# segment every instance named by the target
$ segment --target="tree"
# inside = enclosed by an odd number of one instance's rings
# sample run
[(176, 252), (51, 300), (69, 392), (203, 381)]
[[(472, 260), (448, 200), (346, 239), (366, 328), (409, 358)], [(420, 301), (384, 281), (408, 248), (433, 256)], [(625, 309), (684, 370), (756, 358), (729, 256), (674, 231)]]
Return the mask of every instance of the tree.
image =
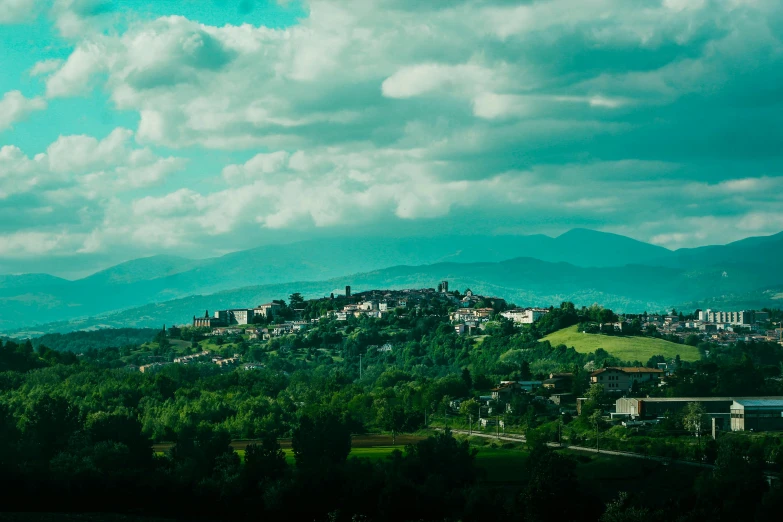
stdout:
[(248, 445), (245, 451), (245, 465), (243, 471), (246, 480), (254, 484), (263, 483), (272, 480), (277, 480), (283, 476), (287, 467), (285, 455), (278, 442), (276, 437), (272, 431), (266, 431), (263, 436), (260, 444), (252, 444)]
[(521, 364), (520, 376), (521, 380), (526, 381), (532, 379), (532, 374), (529, 361), (523, 361)]
[(706, 414), (706, 410), (703, 404), (699, 402), (691, 402), (686, 405), (683, 415), (683, 425), (685, 429), (693, 433), (697, 437), (700, 451), (701, 449), (701, 438), (702, 428)]
[(466, 417), (468, 417), (471, 423), (473, 419), (477, 419), (480, 414), (480, 403), (476, 399), (472, 398), (464, 401), (460, 404), (460, 413)]
[(293, 308), (294, 307), (302, 305), (304, 303), (304, 299), (300, 292), (297, 292), (292, 294), (289, 297), (289, 306)]
[(628, 492), (620, 492), (617, 499), (607, 504), (606, 509), (599, 522), (651, 522), (661, 517), (656, 517), (648, 509), (637, 507), (630, 504)]
[[(530, 479), (522, 495), (525, 507), (527, 521), (534, 522), (556, 520), (581, 520), (579, 494), (580, 488), (576, 474), (576, 462), (570, 457), (553, 451), (543, 444), (539, 444), (532, 449), (526, 465)], [(567, 491), (578, 498), (570, 498), (568, 502), (562, 502), (562, 494)]]
[(473, 383), (470, 371), (468, 368), (463, 368), (461, 375), (461, 377), (466, 386), (468, 390), (472, 389), (473, 385)]
[(68, 445), (70, 437), (82, 426), (82, 417), (79, 409), (64, 397), (44, 396), (35, 402), (27, 414), (27, 421), (24, 427), (24, 436), (26, 440), (32, 443), (46, 462), (65, 449)]
[(396, 433), (403, 425), (405, 421), (405, 416), (403, 408), (396, 403), (395, 399), (387, 398), (375, 399), (373, 406), (376, 411), (376, 419), (379, 426), (386, 430), (391, 431), (392, 435), (392, 445), (396, 444)]
[(298, 426), (293, 430), (292, 439), (292, 447), (297, 467), (304, 468), (323, 466), (327, 467), (341, 464), (345, 462), (351, 449), (351, 434), (348, 425), (333, 412), (323, 411), (312, 415), (304, 415), (300, 418)]

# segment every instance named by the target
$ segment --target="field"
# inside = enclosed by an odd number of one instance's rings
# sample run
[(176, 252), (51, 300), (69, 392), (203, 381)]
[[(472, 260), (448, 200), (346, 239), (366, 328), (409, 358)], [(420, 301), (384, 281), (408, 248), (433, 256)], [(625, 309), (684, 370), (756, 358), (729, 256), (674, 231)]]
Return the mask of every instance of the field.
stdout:
[(553, 347), (561, 344), (574, 348), (577, 352), (584, 353), (595, 352), (599, 347), (623, 361), (639, 361), (644, 363), (655, 355), (661, 355), (668, 359), (673, 358), (679, 354), (684, 361), (696, 361), (701, 357), (696, 347), (678, 344), (659, 339), (640, 337), (622, 337), (580, 333), (575, 326), (559, 330), (543, 338), (542, 341), (549, 341)]

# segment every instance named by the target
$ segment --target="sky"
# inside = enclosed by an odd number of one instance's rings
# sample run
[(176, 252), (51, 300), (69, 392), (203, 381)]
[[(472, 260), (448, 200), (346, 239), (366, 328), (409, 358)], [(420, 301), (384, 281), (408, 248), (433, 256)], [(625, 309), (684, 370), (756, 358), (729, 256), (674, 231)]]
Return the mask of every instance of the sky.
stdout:
[(783, 231), (783, 4), (778, 0), (442, 0), (0, 0), (0, 273), (44, 272), (75, 277), (127, 259), (157, 254), (206, 257), (265, 244), (339, 236), (465, 234), (559, 234), (577, 226), (618, 233), (673, 249), (725, 242)]

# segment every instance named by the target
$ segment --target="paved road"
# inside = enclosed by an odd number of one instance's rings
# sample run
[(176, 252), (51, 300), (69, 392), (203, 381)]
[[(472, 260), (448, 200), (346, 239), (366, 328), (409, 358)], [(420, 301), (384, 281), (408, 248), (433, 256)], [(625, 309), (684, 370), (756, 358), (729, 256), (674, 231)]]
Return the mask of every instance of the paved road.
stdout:
[[(566, 445), (561, 446), (557, 443), (548, 443), (548, 447), (557, 448), (572, 451), (594, 453), (617, 456), (660, 462), (666, 465), (672, 463), (709, 469), (713, 469), (716, 467), (710, 464), (641, 454), (629, 452), (610, 450), (600, 450), (580, 446)], [(452, 433), (456, 433), (497, 440), (517, 442), (526, 442), (526, 439), (520, 435), (502, 435), (498, 436), (485, 433), (473, 432), (471, 433), (466, 430), (461, 430), (451, 429)], [(769, 481), (774, 480), (781, 480), (777, 474), (769, 473), (764, 474)]]

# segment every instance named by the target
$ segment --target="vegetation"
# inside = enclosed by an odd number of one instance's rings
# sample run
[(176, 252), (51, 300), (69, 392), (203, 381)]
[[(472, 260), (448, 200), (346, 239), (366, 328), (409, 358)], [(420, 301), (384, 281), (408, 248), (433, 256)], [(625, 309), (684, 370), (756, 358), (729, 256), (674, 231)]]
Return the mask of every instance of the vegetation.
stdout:
[(700, 357), (699, 350), (692, 346), (679, 344), (656, 338), (635, 336), (631, 337), (623, 336), (613, 336), (589, 333), (582, 333), (575, 325), (554, 332), (544, 337), (541, 341), (547, 341), (553, 346), (563, 345), (574, 348), (579, 353), (589, 353), (601, 349), (622, 360), (634, 360), (645, 361), (656, 355), (660, 355), (667, 359), (672, 359), (678, 355), (685, 361), (697, 361)]
[[(42, 343), (4, 341), (0, 351), (0, 482), (9, 503), (4, 510), (21, 511), (42, 507), (41, 498), (65, 511), (116, 511), (126, 505), (147, 515), (178, 518), (354, 520), (492, 520), (523, 515), (527, 521), (546, 517), (621, 520), (626, 514), (698, 520), (703, 516), (729, 520), (702, 499), (728, 498), (727, 514), (737, 517), (736, 475), (755, 489), (739, 489), (760, 509), (743, 518), (763, 520), (780, 505), (780, 490), (766, 486), (762, 474), (783, 461), (781, 438), (727, 435), (717, 442), (705, 440), (698, 410), (671, 416), (652, 428), (634, 430), (611, 424), (601, 413), (612, 400), (598, 388), (587, 388), (588, 368), (628, 363), (602, 349), (587, 354), (539, 340), (556, 330), (613, 314), (608, 310), (561, 304), (535, 325), (520, 327), (494, 316), (481, 337), (457, 336), (448, 320), (448, 305), (435, 297), (417, 309), (402, 309), (385, 319), (322, 320), (305, 334), (256, 341), (244, 333), (220, 337), (192, 328), (160, 330), (139, 345), (123, 345), (126, 334), (103, 333), (110, 345), (65, 351), (51, 350)], [(639, 388), (638, 394), (703, 395), (780, 394), (782, 353), (776, 345), (739, 343), (734, 346), (698, 346), (702, 359), (674, 361), (678, 372), (665, 388)], [(669, 479), (660, 464), (617, 464), (602, 458), (581, 458), (546, 447), (547, 441), (594, 447), (598, 435), (601, 447), (715, 463), (719, 472), (687, 468), (699, 477), (695, 484)], [(488, 402), (481, 398), (501, 380), (540, 379), (560, 370), (574, 373), (573, 392), (589, 398), (580, 415), (547, 401), (548, 389)], [(527, 436), (527, 447), (424, 431), (427, 427), (449, 425), (494, 433), (498, 426), (477, 427), (478, 416), (504, 419), (504, 431)], [(137, 365), (164, 362), (206, 349), (223, 356), (237, 356), (254, 367), (221, 367), (211, 362), (161, 365), (157, 371), (138, 372)], [(625, 484), (638, 484), (672, 498), (669, 504), (636, 495)], [(296, 303), (300, 313), (316, 313), (325, 301)], [(380, 444), (362, 444), (370, 431), (389, 434)], [(77, 347), (78, 334), (55, 338), (65, 346)], [(648, 476), (625, 468), (649, 470)], [(558, 501), (568, 490), (569, 503)], [(433, 435), (411, 439), (409, 433)]]

